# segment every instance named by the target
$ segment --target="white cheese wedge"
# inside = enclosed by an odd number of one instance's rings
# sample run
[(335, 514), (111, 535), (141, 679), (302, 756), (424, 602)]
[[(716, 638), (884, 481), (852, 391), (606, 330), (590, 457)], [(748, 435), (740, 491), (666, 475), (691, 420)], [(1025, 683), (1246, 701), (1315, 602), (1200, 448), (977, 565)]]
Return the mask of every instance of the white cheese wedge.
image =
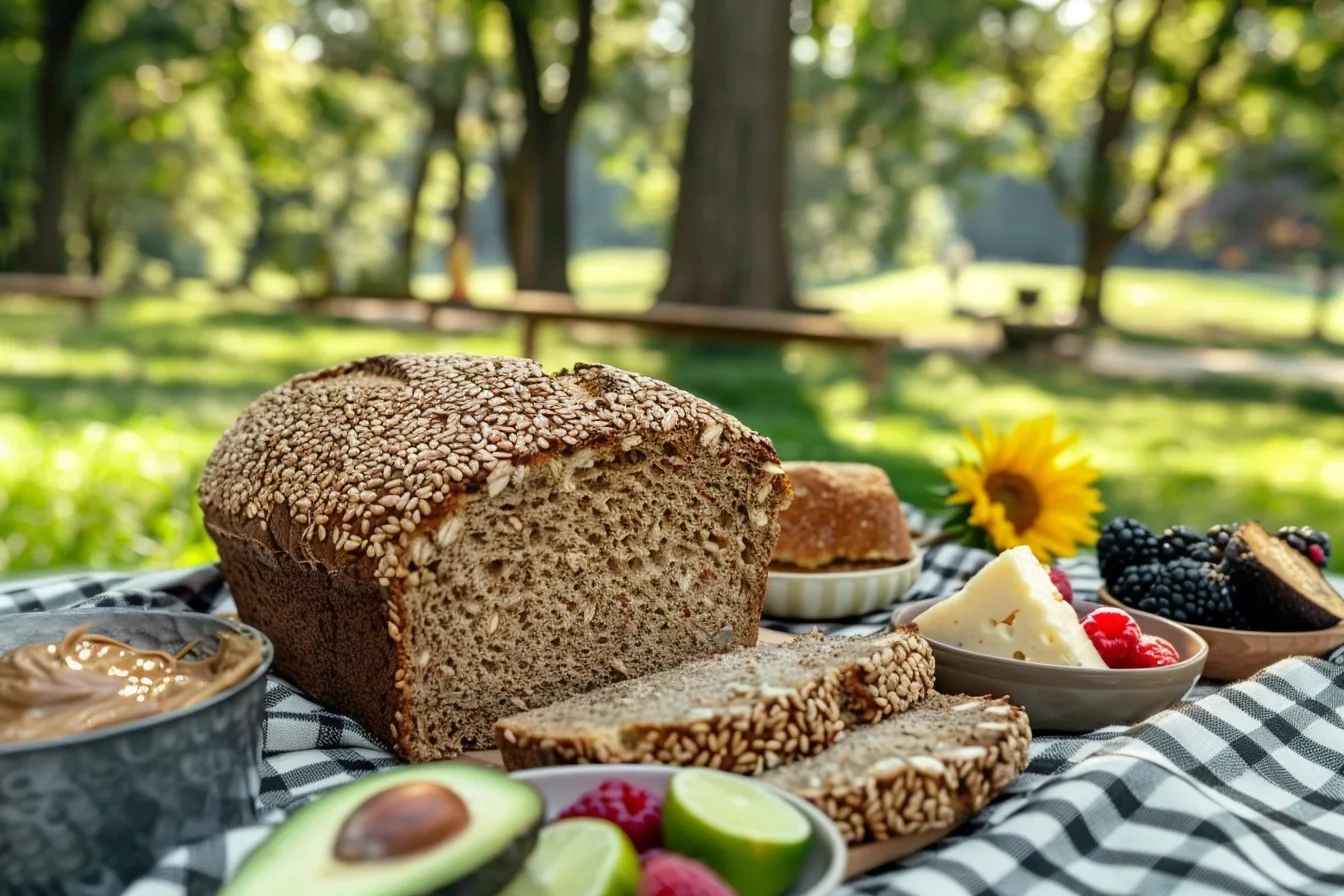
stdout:
[(983, 568), (957, 593), (927, 610), (914, 620), (923, 635), (933, 640), (988, 655), (1044, 664), (1081, 667), (1108, 668), (1088, 637), (1071, 605), (1063, 599), (1029, 548), (1021, 546), (1002, 553)]

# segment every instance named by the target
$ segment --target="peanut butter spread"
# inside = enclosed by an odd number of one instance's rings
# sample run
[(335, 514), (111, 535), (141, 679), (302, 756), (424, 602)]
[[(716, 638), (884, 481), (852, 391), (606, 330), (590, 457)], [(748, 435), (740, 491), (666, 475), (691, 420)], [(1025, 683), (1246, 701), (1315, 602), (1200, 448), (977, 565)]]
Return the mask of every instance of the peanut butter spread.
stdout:
[(195, 643), (186, 645), (178, 654), (136, 648), (100, 634), (88, 634), (88, 625), (73, 629), (57, 644), (26, 644), (0, 656), (0, 743), (57, 738), (192, 706), (241, 682), (262, 662), (259, 645), (245, 634), (222, 633), (216, 654), (199, 662), (182, 660)]

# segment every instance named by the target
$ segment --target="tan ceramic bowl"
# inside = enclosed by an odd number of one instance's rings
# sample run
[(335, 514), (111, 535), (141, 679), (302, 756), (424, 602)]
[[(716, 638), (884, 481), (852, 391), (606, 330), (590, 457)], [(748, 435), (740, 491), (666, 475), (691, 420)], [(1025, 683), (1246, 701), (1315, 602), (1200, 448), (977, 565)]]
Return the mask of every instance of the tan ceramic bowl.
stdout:
[[(1208, 656), (1203, 675), (1217, 681), (1236, 681), (1250, 676), (1273, 663), (1291, 656), (1321, 656), (1344, 643), (1344, 623), (1321, 630), (1288, 632), (1246, 631), (1191, 625), (1187, 626), (1208, 644)], [(1122, 604), (1102, 588), (1099, 597), (1104, 604), (1124, 609), (1137, 617), (1139, 613)]]
[[(1149, 614), (1130, 611), (1144, 633), (1162, 637), (1173, 645), (1181, 659), (1174, 665), (1151, 669), (1099, 669), (1055, 666), (984, 655), (929, 639), (935, 657), (935, 686), (940, 692), (1007, 697), (1027, 710), (1034, 731), (1084, 732), (1111, 725), (1136, 723), (1179, 702), (1199, 679), (1209, 650), (1203, 639), (1184, 626)], [(898, 608), (891, 621), (897, 625), (912, 623), (923, 611), (944, 598), (911, 603)], [(1102, 605), (1078, 600), (1072, 605), (1081, 618)]]

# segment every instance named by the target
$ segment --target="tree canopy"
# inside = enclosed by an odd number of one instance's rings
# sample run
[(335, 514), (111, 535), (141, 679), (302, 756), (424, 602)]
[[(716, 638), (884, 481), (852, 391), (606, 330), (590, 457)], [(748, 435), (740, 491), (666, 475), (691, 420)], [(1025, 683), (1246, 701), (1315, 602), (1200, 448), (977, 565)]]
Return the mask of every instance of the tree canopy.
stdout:
[[(1334, 138), (1344, 121), (1344, 2), (1331, 0), (752, 0), (718, 12), (678, 0), (14, 0), (0, 7), (0, 103), (15, 112), (0, 122), (0, 269), (89, 270), (114, 283), (189, 274), (231, 289), (281, 274), (302, 291), (412, 292), (414, 273), (449, 272), (459, 298), (470, 252), (511, 261), (520, 288), (567, 291), (569, 254), (596, 241), (662, 246), (671, 250), (675, 300), (791, 305), (796, 275), (836, 277), (941, 258), (968, 217), (1020, 185), (1053, 199), (1053, 217), (996, 221), (998, 251), (1030, 252), (1030, 231), (1064, 226), (1072, 235), (1068, 259), (1084, 269), (1080, 310), (1101, 320), (1104, 272), (1135, 241), (1206, 264), (1270, 264), (1306, 252), (1328, 271), (1344, 240), (1344, 152)], [(718, 248), (725, 257), (711, 283), (707, 260)], [(735, 255), (748, 259), (735, 274), (723, 265)]]

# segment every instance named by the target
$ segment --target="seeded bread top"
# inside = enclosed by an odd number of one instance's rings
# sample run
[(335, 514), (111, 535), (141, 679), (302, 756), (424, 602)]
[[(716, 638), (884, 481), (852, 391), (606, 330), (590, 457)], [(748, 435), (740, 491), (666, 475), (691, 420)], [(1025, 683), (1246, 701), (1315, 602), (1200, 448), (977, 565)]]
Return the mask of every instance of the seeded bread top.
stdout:
[(778, 496), (787, 501), (790, 489), (770, 442), (711, 404), (658, 381), (603, 365), (581, 365), (553, 376), (529, 359), (451, 355), (380, 355), (297, 377), (258, 398), (224, 435), (207, 461), (199, 498), (208, 529), (282, 550), (301, 562), (316, 562), (387, 583), (404, 565), (403, 555), (414, 537), (448, 514), (463, 494), (482, 489), (493, 495), (524, 478), (529, 468), (571, 455), (574, 463), (589, 463), (601, 452), (632, 451), (646, 440), (662, 444), (693, 438), (707, 451), (761, 466)]
[(829, 785), (852, 786), (868, 778), (886, 776), (908, 766), (942, 775), (942, 763), (986, 759), (989, 746), (1000, 746), (1001, 761), (1019, 766), (1025, 765), (1031, 730), (1026, 712), (1004, 699), (933, 693), (907, 711), (873, 725), (852, 728), (842, 742), (821, 754), (769, 772), (765, 780), (787, 790), (810, 793), (824, 790)]

